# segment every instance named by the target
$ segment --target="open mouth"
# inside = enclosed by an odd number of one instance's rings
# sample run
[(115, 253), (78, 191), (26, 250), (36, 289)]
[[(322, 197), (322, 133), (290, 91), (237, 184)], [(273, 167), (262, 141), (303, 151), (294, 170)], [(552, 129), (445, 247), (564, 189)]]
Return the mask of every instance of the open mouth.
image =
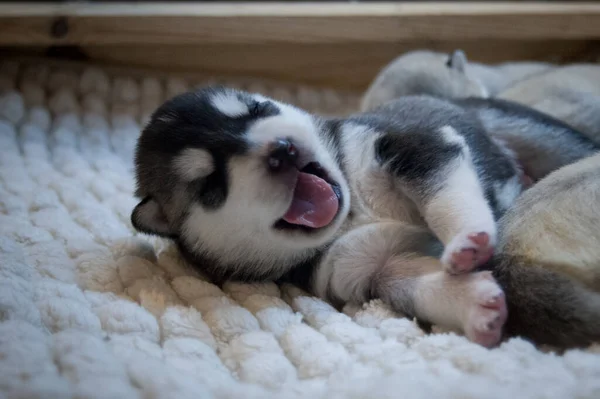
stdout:
[(288, 230), (299, 229), (306, 231), (313, 231), (328, 226), (335, 218), (341, 206), (341, 191), (339, 185), (331, 180), (326, 171), (318, 162), (311, 162), (299, 171), (291, 204), (283, 217), (275, 223), (275, 228)]

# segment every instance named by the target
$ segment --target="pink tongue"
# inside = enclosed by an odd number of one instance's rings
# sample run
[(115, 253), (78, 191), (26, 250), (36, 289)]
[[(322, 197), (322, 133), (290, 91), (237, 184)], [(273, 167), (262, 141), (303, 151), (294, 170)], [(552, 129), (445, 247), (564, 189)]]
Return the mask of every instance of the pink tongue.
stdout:
[(328, 183), (322, 179), (314, 175), (300, 172), (294, 192), (294, 197), (291, 206), (283, 217), (286, 222), (293, 224), (316, 228), (327, 226), (334, 218), (338, 210), (338, 198)]

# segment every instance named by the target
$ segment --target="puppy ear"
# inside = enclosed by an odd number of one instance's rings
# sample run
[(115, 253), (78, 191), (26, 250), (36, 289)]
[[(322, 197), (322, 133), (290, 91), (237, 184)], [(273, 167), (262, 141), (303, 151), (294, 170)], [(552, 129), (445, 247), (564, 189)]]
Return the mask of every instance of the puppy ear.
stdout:
[(449, 56), (449, 58), (446, 64), (448, 68), (456, 70), (462, 73), (464, 73), (466, 69), (466, 66), (468, 62), (466, 54), (462, 50), (458, 49), (452, 52)]
[(171, 230), (168, 222), (159, 204), (155, 200), (150, 197), (146, 197), (132, 210), (131, 221), (135, 229), (143, 233), (165, 237), (172, 237), (175, 235)]

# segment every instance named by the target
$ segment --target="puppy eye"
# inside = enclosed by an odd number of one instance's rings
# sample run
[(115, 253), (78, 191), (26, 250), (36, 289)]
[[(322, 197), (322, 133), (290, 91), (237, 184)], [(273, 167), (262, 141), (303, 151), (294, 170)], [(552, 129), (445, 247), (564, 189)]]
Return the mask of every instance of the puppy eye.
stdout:
[(256, 101), (250, 108), (250, 115), (254, 117), (258, 117), (262, 115), (264, 112), (266, 108), (267, 103), (265, 102), (260, 102)]
[(249, 107), (249, 114), (251, 118), (264, 118), (275, 115), (279, 113), (279, 109), (273, 102), (269, 101), (254, 101)]
[(449, 56), (448, 59), (445, 64), (447, 68), (452, 68), (452, 56)]

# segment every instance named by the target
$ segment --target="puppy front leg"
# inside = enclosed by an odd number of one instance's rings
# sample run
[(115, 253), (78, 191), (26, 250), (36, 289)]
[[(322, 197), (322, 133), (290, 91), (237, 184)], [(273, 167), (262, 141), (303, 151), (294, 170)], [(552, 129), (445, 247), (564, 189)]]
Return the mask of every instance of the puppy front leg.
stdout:
[(393, 222), (387, 222), (363, 226), (349, 232), (335, 242), (319, 265), (313, 280), (313, 287), (318, 295), (336, 302), (347, 302), (362, 303), (373, 298), (379, 298), (399, 312), (431, 323), (461, 331), (471, 340), (487, 347), (494, 346), (500, 341), (507, 311), (503, 292), (488, 271), (452, 276), (442, 270), (438, 257), (442, 249), (438, 240), (425, 229)]
[(497, 237), (497, 229), (493, 213), (485, 197), (480, 182), (468, 154), (456, 158), (448, 164), (444, 170), (440, 171), (440, 184), (429, 193), (421, 197), (420, 208), (428, 225), (446, 246), (441, 261), (450, 273), (460, 273), (470, 271), (475, 267), (484, 263), (492, 256)]
[(484, 191), (472, 160), (470, 151), (463, 138), (451, 126), (445, 126), (435, 135), (430, 136), (419, 159), (413, 159), (415, 155), (393, 148), (380, 147), (380, 159), (390, 158), (383, 164), (392, 175), (398, 178), (402, 191), (416, 203), (427, 224), (446, 247), (440, 259), (448, 271), (455, 274), (469, 271), (485, 262), (491, 257), (496, 240), (497, 232), (493, 212), (485, 197)]

